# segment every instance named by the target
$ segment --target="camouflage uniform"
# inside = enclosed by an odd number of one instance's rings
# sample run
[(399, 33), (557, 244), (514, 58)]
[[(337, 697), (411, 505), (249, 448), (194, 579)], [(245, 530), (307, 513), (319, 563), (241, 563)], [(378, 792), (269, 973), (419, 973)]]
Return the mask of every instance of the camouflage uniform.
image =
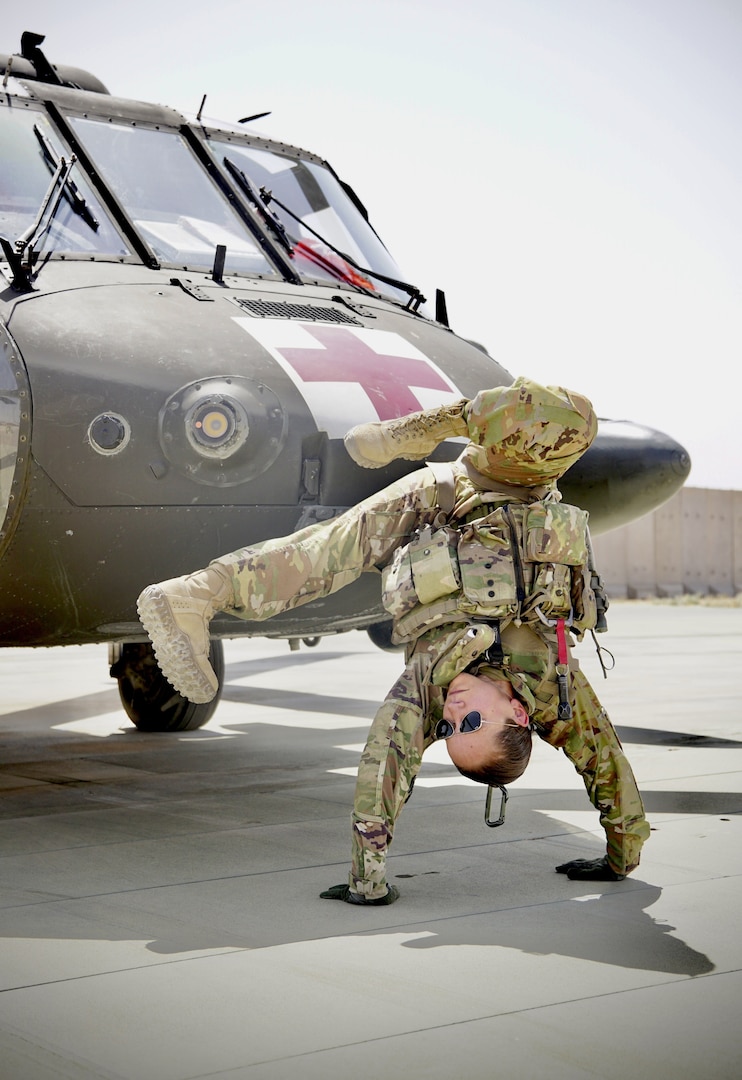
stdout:
[[(354, 891), (371, 900), (386, 893), (385, 862), (394, 827), (442, 713), (446, 687), (456, 674), (470, 667), (495, 639), (492, 629), (469, 611), (448, 611), (446, 621), (419, 634), (407, 647), (406, 667), (378, 711), (360, 761), (352, 819), (353, 849), (349, 884)], [(439, 512), (438, 486), (432, 469), (425, 467), (398, 481), (333, 520), (313, 525), (291, 536), (268, 541), (221, 558), (217, 564), (232, 577), (236, 615), (259, 621), (337, 591), (366, 571), (380, 570), (419, 527), (434, 523)], [(591, 801), (599, 810), (606, 833), (609, 864), (617, 873), (626, 873), (637, 865), (641, 846), (649, 832), (633, 775), (610, 722), (576, 663), (572, 661), (571, 700), (574, 715), (570, 721), (556, 721), (555, 634), (545, 626), (538, 629), (504, 625), (505, 672), (526, 704), (540, 736), (565, 752), (583, 777)], [(478, 490), (464, 461), (454, 464), (457, 506), (478, 505)], [(503, 672), (484, 668), (482, 673), (501, 678)], [(533, 499), (547, 489), (534, 487), (529, 495)], [(512, 493), (501, 498), (512, 502)]]

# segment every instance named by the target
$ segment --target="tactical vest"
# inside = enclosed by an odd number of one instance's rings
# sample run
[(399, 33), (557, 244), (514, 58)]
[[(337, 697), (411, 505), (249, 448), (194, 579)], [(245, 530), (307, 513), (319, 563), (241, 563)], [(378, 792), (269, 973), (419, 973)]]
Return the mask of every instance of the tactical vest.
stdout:
[[(558, 501), (558, 493), (551, 494), (534, 502), (504, 501), (491, 510), (484, 502), (461, 523), (444, 505), (441, 517), (447, 524), (420, 528), (407, 545), (398, 549), (382, 574), (382, 603), (393, 619), (392, 640), (398, 645), (414, 640), (422, 631), (449, 622), (478, 620), (552, 625), (562, 619), (579, 638), (596, 625), (597, 611), (589, 564), (588, 512)], [(440, 501), (445, 503), (446, 478), (439, 464), (435, 467)]]

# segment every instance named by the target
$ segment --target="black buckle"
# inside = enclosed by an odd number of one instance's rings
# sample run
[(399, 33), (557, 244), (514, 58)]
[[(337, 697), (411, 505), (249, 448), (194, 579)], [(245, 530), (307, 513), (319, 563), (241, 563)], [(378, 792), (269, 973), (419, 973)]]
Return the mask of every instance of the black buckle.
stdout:
[(499, 620), (494, 620), (487, 623), (495, 631), (495, 639), (491, 646), (482, 655), (479, 662), (483, 661), (490, 664), (495, 667), (502, 667), (504, 660), (504, 654), (502, 645)]

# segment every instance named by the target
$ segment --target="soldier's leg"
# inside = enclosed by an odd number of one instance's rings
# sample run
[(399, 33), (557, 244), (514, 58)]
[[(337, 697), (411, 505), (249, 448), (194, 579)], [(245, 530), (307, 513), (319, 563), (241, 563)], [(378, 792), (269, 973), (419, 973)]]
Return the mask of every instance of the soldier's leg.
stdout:
[(287, 537), (272, 539), (221, 557), (196, 573), (149, 586), (139, 596), (138, 607), (141, 620), (153, 642), (157, 659), (167, 679), (184, 695), (197, 703), (211, 700), (219, 687), (208, 660), (210, 620), (217, 611), (228, 611), (239, 617), (259, 621), (336, 591), (358, 578), (362, 572), (383, 564), (395, 547), (426, 515), (435, 514), (435, 482), (432, 476), (426, 487), (406, 477), (330, 521), (313, 525)]
[(190, 700), (199, 703), (211, 701), (218, 690), (218, 680), (208, 660), (210, 644), (209, 624), (216, 612), (233, 610), (235, 603), (232, 577), (228, 569), (217, 563), (190, 575), (149, 586), (141, 593), (137, 604), (140, 619), (152, 642), (158, 663), (164, 675), (175, 689)]
[(344, 440), (347, 451), (356, 463), (366, 468), (379, 468), (397, 459), (422, 460), (430, 456), (439, 443), (448, 438), (461, 437), (468, 438), (469, 432), (464, 412), (468, 399), (461, 399), (452, 404), (417, 412), (395, 419), (358, 425), (347, 433)]
[(328, 525), (313, 526), (289, 537), (275, 539), (225, 555), (197, 572), (148, 586), (137, 599), (140, 618), (153, 643), (158, 663), (166, 677), (177, 690), (194, 702), (210, 701), (218, 690), (218, 682), (209, 662), (209, 622), (217, 612), (229, 612), (241, 618), (259, 621), (334, 591), (358, 575), (359, 554), (349, 542), (347, 533), (339, 521)]
[(333, 543), (330, 528), (314, 526), (289, 537), (276, 539), (228, 554), (192, 574), (151, 585), (144, 589), (137, 602), (140, 619), (153, 643), (158, 663), (166, 677), (179, 692), (194, 702), (211, 701), (218, 689), (218, 681), (209, 662), (209, 623), (217, 612), (229, 612), (241, 618), (259, 621), (337, 589), (345, 583), (342, 569), (343, 555), (352, 562), (352, 553), (340, 552), (338, 539)]

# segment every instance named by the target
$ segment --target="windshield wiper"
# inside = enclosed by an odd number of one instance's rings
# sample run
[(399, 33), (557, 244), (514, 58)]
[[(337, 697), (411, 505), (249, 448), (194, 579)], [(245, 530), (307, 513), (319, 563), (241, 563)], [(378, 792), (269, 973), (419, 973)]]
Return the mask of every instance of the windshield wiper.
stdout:
[(258, 193), (253, 183), (241, 169), (229, 158), (225, 156), (223, 160), (227, 170), (257, 211), (262, 221), (272, 234), (274, 238), (286, 252), (289, 256), (293, 256), (293, 246), (283, 226), (275, 215), (268, 211), (267, 206)]
[[(262, 221), (274, 238), (289, 256), (293, 257), (296, 244), (301, 247), (301, 241), (293, 241), (276, 215), (267, 209), (272, 201), (282, 210), (335, 254), (360, 274), (373, 277), (410, 295), (410, 301), (406, 306), (414, 312), (427, 300), (417, 287), (376, 271), (362, 267), (350, 256), (335, 246), (263, 187), (258, 190), (251, 179), (226, 155), (223, 160), (228, 172), (257, 211)], [(358, 282), (351, 280), (327, 263), (327, 268), (337, 276), (341, 276), (350, 284), (364, 292), (370, 291)]]
[(51, 225), (66, 187), (70, 183), (69, 174), (76, 160), (74, 154), (68, 162), (62, 157), (55, 169), (48, 189), (41, 203), (34, 222), (12, 243), (8, 238), (0, 236), (0, 242), (13, 274), (12, 287), (21, 291), (27, 291), (31, 288), (30, 277), (34, 259), (34, 246), (41, 235), (48, 230)]
[[(93, 231), (98, 231), (99, 223), (90, 210), (85, 199), (81, 196), (77, 187), (72, 180), (68, 180), (64, 189), (64, 195), (74, 212), (83, 218)], [(44, 160), (53, 173), (59, 166), (59, 160), (48, 140), (38, 126), (34, 124), (33, 129), (42, 150)]]
[(292, 218), (304, 229), (310, 233), (361, 274), (373, 277), (408, 294), (410, 299), (406, 307), (414, 312), (418, 310), (419, 306), (426, 302), (426, 298), (416, 286), (399, 280), (371, 269), (362, 267), (350, 256), (335, 246), (279, 200), (269, 191), (265, 187), (261, 187), (259, 193), (261, 202), (267, 206), (272, 202)]

